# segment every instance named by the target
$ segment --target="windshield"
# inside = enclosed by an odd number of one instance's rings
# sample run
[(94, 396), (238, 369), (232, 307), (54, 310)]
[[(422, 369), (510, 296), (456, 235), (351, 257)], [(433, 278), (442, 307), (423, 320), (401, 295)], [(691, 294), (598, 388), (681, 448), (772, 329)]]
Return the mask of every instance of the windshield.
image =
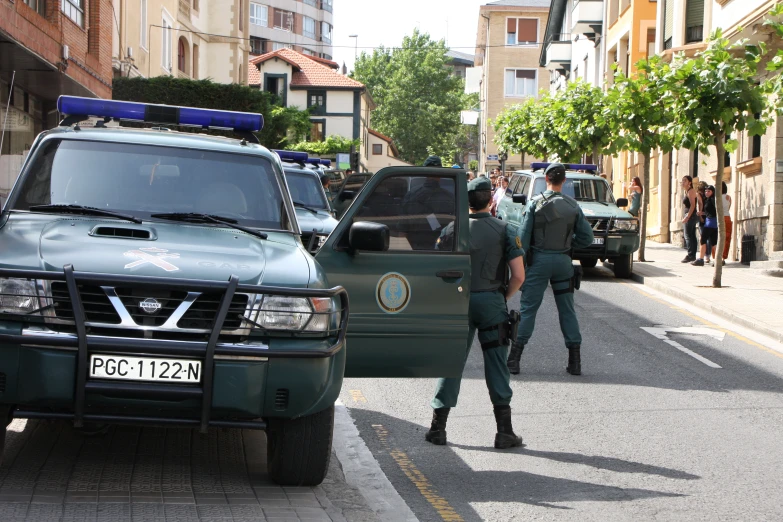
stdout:
[[(595, 201), (607, 203), (615, 203), (612, 194), (606, 181), (600, 178), (596, 179), (566, 179), (563, 188), (562, 193), (579, 201)], [(535, 182), (532, 196), (542, 193), (546, 190), (546, 182), (545, 178), (538, 178)]]
[(288, 229), (289, 223), (283, 204), (282, 192), (276, 179), (271, 162), (264, 157), (188, 149), (115, 143), (66, 140), (56, 140), (45, 145), (33, 161), (14, 199), (12, 209), (29, 210), (31, 206), (52, 204), (79, 205), (126, 213), (145, 219), (156, 213), (204, 213), (235, 219), (242, 225), (257, 228)]
[(319, 177), (311, 174), (291, 172), (286, 172), (286, 177), (288, 185), (293, 201), (315, 209), (329, 209), (328, 204), (323, 192)]

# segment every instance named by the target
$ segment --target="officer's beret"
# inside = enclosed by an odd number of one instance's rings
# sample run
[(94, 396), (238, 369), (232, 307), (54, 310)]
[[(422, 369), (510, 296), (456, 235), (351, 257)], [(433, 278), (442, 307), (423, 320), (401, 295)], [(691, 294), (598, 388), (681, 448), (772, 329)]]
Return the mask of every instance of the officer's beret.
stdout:
[(493, 187), (491, 182), (488, 178), (484, 177), (479, 177), (472, 180), (468, 183), (468, 192), (479, 191), (492, 191)]
[(440, 157), (436, 156), (432, 155), (434, 156), (429, 156), (425, 161), (423, 165), (425, 167), (431, 166), (434, 167), (442, 167), (442, 162)]
[(554, 176), (560, 174), (565, 174), (566, 169), (564, 165), (560, 163), (552, 163), (547, 166), (544, 173), (546, 177)]

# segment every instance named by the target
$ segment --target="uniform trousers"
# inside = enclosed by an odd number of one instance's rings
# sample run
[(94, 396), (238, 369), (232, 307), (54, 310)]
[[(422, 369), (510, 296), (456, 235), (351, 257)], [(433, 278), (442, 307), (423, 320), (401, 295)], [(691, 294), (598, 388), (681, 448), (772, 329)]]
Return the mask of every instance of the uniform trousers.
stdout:
[(534, 331), (536, 315), (541, 304), (547, 287), (551, 284), (559, 317), (560, 327), (567, 346), (581, 344), (582, 339), (574, 306), (574, 294), (570, 290), (570, 280), (574, 273), (572, 260), (569, 255), (558, 253), (543, 253), (536, 250), (533, 255), (532, 264), (526, 268), (526, 278), (522, 288), (522, 293), (520, 307), (521, 320), (517, 338), (517, 342), (524, 345), (528, 343)]
[[(506, 406), (510, 404), (513, 393), (510, 386), (510, 375), (506, 362), (508, 355), (508, 346), (498, 344), (499, 333), (497, 329), (482, 332), (483, 329), (488, 329), (506, 322), (509, 319), (504, 295), (500, 291), (471, 293), (469, 305), (469, 319), (470, 325), (469, 332), (463, 365), (463, 370), (472, 346), (476, 331), (479, 330), (479, 341), (482, 346), (485, 379), (492, 404), (498, 406)], [(437, 382), (435, 395), (431, 402), (432, 409), (436, 409), (445, 407), (456, 408), (462, 377), (454, 378), (441, 378)]]

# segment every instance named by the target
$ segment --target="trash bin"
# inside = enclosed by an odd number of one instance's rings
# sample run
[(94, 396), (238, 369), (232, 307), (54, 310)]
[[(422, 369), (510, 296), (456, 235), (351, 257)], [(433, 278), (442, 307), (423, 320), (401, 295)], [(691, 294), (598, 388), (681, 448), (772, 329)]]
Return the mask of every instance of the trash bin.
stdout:
[(755, 236), (751, 235), (743, 235), (741, 242), (741, 264), (747, 265), (756, 260), (756, 241)]

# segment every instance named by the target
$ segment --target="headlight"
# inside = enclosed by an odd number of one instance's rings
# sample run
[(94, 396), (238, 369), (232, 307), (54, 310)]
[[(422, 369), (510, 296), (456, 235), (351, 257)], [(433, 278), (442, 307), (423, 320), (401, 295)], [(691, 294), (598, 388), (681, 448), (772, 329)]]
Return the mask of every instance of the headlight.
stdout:
[(278, 330), (312, 332), (327, 332), (334, 329), (339, 322), (339, 312), (335, 308), (331, 298), (307, 298), (276, 296), (266, 296), (262, 301), (257, 321), (263, 328), (271, 330)]
[(25, 314), (31, 313), (39, 308), (38, 295), (36, 288), (36, 281), (32, 280), (6, 278), (0, 280), (0, 313)]
[(621, 231), (638, 231), (638, 219), (618, 219), (614, 221), (614, 229)]

